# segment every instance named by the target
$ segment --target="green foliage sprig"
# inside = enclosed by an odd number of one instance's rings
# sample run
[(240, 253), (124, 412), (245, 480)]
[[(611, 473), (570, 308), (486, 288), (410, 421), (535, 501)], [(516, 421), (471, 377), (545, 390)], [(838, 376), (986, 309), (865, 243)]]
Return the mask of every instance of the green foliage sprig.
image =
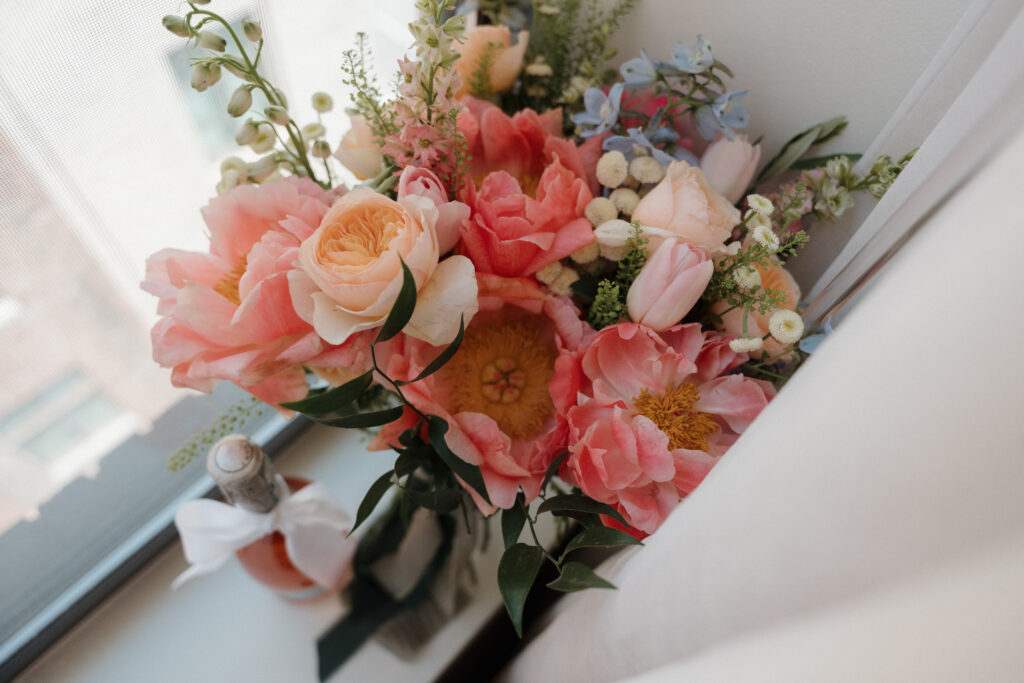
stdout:
[(375, 139), (381, 139), (398, 131), (398, 126), (396, 122), (394, 109), (388, 106), (385, 98), (380, 90), (372, 68), (372, 51), (369, 45), (367, 36), (363, 31), (356, 34), (356, 46), (343, 52), (342, 61), (343, 83), (353, 90), (352, 101), (355, 112), (364, 117)]
[(633, 222), (631, 233), (626, 243), (626, 253), (618, 265), (613, 279), (605, 278), (598, 283), (596, 295), (588, 311), (588, 320), (596, 330), (616, 323), (627, 316), (626, 298), (629, 288), (635, 280), (648, 258), (648, 239), (643, 236), (642, 229), (638, 222)]
[(249, 421), (265, 414), (267, 406), (257, 398), (248, 396), (231, 405), (208, 426), (191, 437), (169, 457), (168, 469), (172, 471), (180, 471), (200, 455), (204, 455), (216, 441), (227, 435), (242, 430)]

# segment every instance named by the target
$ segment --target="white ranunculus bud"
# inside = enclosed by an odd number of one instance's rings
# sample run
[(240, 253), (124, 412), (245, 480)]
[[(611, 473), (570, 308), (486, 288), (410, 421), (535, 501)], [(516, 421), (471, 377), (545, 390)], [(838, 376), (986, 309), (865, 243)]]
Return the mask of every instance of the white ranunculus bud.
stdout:
[(326, 140), (318, 139), (313, 143), (311, 152), (314, 157), (325, 159), (331, 155), (331, 149), (330, 145)]
[(265, 123), (259, 123), (255, 137), (249, 145), (251, 149), (257, 153), (264, 153), (270, 151), (274, 146), (276, 142), (276, 137), (273, 127)]
[(599, 244), (595, 241), (587, 245), (578, 249), (570, 255), (571, 260), (576, 263), (581, 265), (593, 262), (595, 260), (599, 257)]
[(624, 155), (618, 151), (611, 151), (602, 155), (597, 164), (596, 169), (596, 176), (601, 185), (613, 189), (618, 187), (624, 183), (628, 175), (629, 165)]
[(774, 204), (765, 196), (758, 194), (751, 194), (746, 197), (747, 203), (751, 210), (756, 213), (765, 216), (771, 216), (774, 211)]
[(219, 52), (223, 52), (226, 47), (226, 40), (222, 37), (211, 31), (203, 30), (198, 32), (197, 37), (197, 46)]
[(631, 216), (640, 201), (640, 196), (633, 190), (625, 187), (621, 187), (610, 193), (609, 198), (615, 205), (621, 214)]
[(758, 337), (742, 337), (731, 340), (729, 343), (730, 349), (737, 353), (748, 353), (757, 351), (762, 349), (763, 345), (763, 340)]
[(780, 246), (780, 241), (778, 237), (771, 228), (763, 225), (757, 225), (751, 233), (752, 239), (772, 253), (776, 252)]
[(535, 273), (535, 278), (542, 283), (550, 286), (558, 277), (565, 268), (558, 260), (549, 264)]
[(750, 290), (760, 287), (762, 283), (760, 274), (755, 268), (748, 266), (736, 267), (732, 272), (732, 276), (737, 285), (743, 290)]
[(804, 325), (801, 316), (794, 311), (786, 309), (779, 309), (774, 312), (769, 320), (769, 330), (772, 336), (782, 344), (786, 345), (793, 344), (800, 340), (803, 335), (804, 329)]
[(229, 115), (236, 118), (248, 112), (252, 105), (252, 98), (249, 86), (244, 85), (237, 88), (232, 95), (228, 104), (227, 111)]
[(275, 154), (271, 154), (261, 158), (248, 166), (248, 177), (251, 181), (259, 183), (264, 181), (276, 172), (278, 165), (278, 161)]
[(258, 123), (252, 119), (248, 119), (235, 135), (235, 140), (238, 145), (247, 145), (251, 143), (256, 139), (258, 132)]
[(262, 38), (262, 30), (261, 26), (258, 22), (250, 20), (243, 20), (242, 25), (242, 29), (247, 39), (253, 42), (259, 42)]
[(287, 110), (282, 107), (275, 105), (270, 105), (264, 109), (264, 113), (267, 119), (271, 122), (278, 125), (284, 126), (288, 124), (290, 120)]
[(312, 97), (312, 105), (315, 111), (322, 113), (331, 111), (333, 107), (333, 99), (329, 94), (322, 92), (315, 92)]
[(571, 285), (580, 279), (576, 271), (570, 268), (564, 268), (555, 280), (549, 286), (552, 292), (558, 295), (565, 296), (570, 296), (572, 293)]
[(618, 210), (610, 199), (603, 197), (595, 197), (589, 202), (585, 208), (585, 216), (595, 227), (618, 217)]
[(308, 140), (314, 140), (323, 137), (326, 131), (324, 126), (318, 122), (314, 122), (306, 125), (301, 128), (301, 131), (304, 138)]
[(652, 183), (658, 183), (666, 176), (666, 168), (652, 156), (639, 156), (632, 161), (629, 166), (629, 174), (638, 181), (645, 184)]
[(218, 82), (221, 76), (221, 70), (218, 64), (207, 62), (199, 62), (194, 65), (191, 74), (191, 87), (200, 92), (204, 91), (211, 86)]
[(168, 15), (162, 18), (162, 23), (165, 28), (172, 33), (180, 37), (188, 38), (191, 34), (191, 30), (184, 18), (176, 15)]
[(223, 160), (220, 166), (220, 171), (223, 176), (226, 173), (230, 170), (234, 170), (240, 172), (246, 172), (249, 164), (237, 156), (230, 156)]

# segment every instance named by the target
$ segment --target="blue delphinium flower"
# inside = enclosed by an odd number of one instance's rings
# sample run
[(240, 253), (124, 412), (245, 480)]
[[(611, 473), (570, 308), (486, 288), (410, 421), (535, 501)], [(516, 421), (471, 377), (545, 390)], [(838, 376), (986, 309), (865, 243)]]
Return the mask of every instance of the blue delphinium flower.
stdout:
[(689, 50), (685, 44), (681, 43), (677, 44), (672, 52), (673, 63), (677, 68), (687, 73), (696, 74), (702, 73), (712, 66), (714, 59), (710, 46), (703, 36), (698, 36), (693, 51)]
[(620, 67), (620, 72), (625, 82), (626, 87), (632, 89), (646, 87), (654, 83), (657, 77), (657, 70), (655, 61), (651, 59), (645, 51), (641, 50), (641, 57), (631, 59), (623, 63)]
[(607, 95), (600, 89), (592, 87), (587, 89), (584, 94), (584, 103), (586, 111), (572, 116), (572, 121), (579, 125), (596, 126), (581, 133), (581, 137), (588, 138), (606, 132), (614, 126), (618, 119), (624, 85), (616, 82), (611, 88)]
[(661, 122), (665, 109), (659, 109), (651, 119), (645, 130), (634, 128), (628, 129), (626, 136), (612, 136), (605, 140), (603, 147), (603, 151), (618, 151), (624, 154), (629, 161), (643, 153), (654, 157), (661, 164), (667, 166), (674, 160), (683, 160), (692, 165), (699, 163), (696, 157), (685, 148), (679, 147), (673, 157), (655, 145), (678, 140), (679, 134), (669, 126), (662, 126)]
[(816, 351), (823, 340), (834, 332), (829, 319), (826, 319), (818, 333), (809, 336), (803, 339), (799, 343), (799, 348), (806, 353), (811, 354)]
[(708, 140), (713, 140), (718, 132), (723, 133), (729, 140), (733, 139), (733, 128), (746, 128), (749, 116), (745, 105), (739, 100), (749, 92), (745, 90), (737, 92), (726, 93), (717, 97), (712, 103), (699, 107), (696, 112), (695, 117), (697, 128), (701, 136)]

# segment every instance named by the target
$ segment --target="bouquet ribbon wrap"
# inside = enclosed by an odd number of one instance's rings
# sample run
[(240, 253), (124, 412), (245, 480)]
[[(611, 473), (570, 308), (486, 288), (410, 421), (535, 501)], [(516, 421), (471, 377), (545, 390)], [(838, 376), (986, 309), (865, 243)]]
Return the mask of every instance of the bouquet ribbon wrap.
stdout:
[(296, 568), (318, 584), (327, 588), (337, 587), (348, 569), (357, 545), (344, 537), (351, 527), (350, 520), (323, 485), (314, 482), (294, 493), (289, 493), (283, 478), (277, 475), (277, 490), (285, 493), (271, 512), (258, 513), (209, 499), (190, 501), (182, 505), (176, 513), (175, 522), (182, 540), (185, 557), (192, 566), (176, 578), (171, 587), (176, 588), (191, 578), (214, 571), (222, 565), (238, 550), (275, 531), (281, 532), (285, 536), (287, 555)]

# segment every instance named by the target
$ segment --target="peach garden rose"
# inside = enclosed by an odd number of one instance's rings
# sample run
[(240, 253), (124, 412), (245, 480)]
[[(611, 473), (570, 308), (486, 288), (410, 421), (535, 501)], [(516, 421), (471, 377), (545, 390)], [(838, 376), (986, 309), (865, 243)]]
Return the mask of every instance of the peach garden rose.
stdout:
[(411, 319), (404, 332), (432, 344), (446, 344), (456, 336), (461, 317), (468, 323), (477, 310), (477, 285), (472, 263), (465, 257), (453, 256), (439, 263), (439, 249), (436, 228), (440, 211), (429, 197), (407, 195), (395, 201), (368, 188), (357, 188), (334, 204), (314, 233), (302, 243), (299, 252), (299, 269), (289, 274), (292, 297), (297, 313), (310, 322), (321, 337), (330, 343), (341, 344), (355, 333), (381, 327), (391, 311), (403, 284), (402, 261), (409, 268), (417, 286), (417, 304)]

